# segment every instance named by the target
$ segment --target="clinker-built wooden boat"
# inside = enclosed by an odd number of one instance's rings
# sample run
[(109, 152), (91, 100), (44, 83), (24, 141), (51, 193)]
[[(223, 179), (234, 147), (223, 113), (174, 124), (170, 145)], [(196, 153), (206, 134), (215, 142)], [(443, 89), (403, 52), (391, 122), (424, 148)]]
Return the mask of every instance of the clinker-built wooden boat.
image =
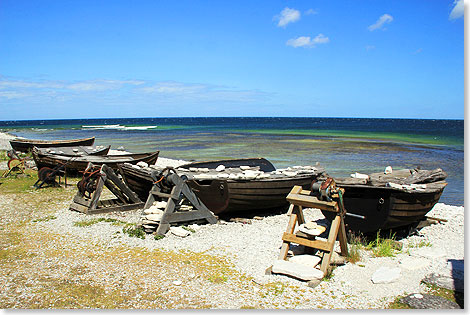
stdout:
[(34, 146), (42, 148), (47, 147), (60, 147), (83, 146), (92, 146), (95, 140), (95, 136), (90, 138), (77, 139), (61, 140), (37, 140), (17, 138), (12, 140), (10, 140), (10, 144), (13, 150), (17, 151), (26, 152), (31, 151)]
[[(305, 189), (309, 189), (311, 182), (324, 174), (324, 170), (319, 167), (300, 167), (278, 170), (266, 159), (256, 158), (254, 159), (245, 159), (223, 160), (204, 162), (197, 162), (181, 166), (175, 170), (180, 175), (186, 176), (188, 185), (207, 207), (216, 215), (229, 215), (233, 213), (242, 213), (250, 215), (263, 211), (287, 208), (288, 204), (285, 198), (295, 185), (301, 186)], [(153, 183), (151, 175), (153, 168), (142, 168), (125, 164), (120, 167), (130, 188), (137, 193), (142, 200), (146, 200)], [(222, 171), (215, 171), (221, 164), (226, 168)]]
[(158, 158), (159, 151), (147, 153), (136, 153), (120, 155), (110, 155), (98, 156), (94, 155), (78, 156), (67, 156), (52, 154), (42, 151), (37, 148), (33, 148), (32, 152), (34, 160), (38, 169), (45, 167), (53, 168), (58, 165), (66, 164), (66, 170), (68, 174), (76, 174), (81, 171), (85, 170), (89, 162), (90, 162), (96, 165), (100, 165), (105, 164), (114, 169), (118, 169), (118, 164), (126, 163), (135, 164), (139, 162), (144, 162), (150, 165), (155, 164)]
[[(407, 169), (394, 171), (390, 174), (379, 173), (371, 174), (368, 179), (336, 178), (336, 185), (345, 189), (344, 204), (348, 214), (345, 218), (346, 228), (351, 231), (367, 234), (375, 233), (379, 230), (404, 229), (416, 226), (434, 206), (438, 201), (447, 184), (444, 180), (447, 174), (440, 169), (432, 170), (414, 170)], [(322, 212), (328, 219), (332, 219), (331, 213)]]

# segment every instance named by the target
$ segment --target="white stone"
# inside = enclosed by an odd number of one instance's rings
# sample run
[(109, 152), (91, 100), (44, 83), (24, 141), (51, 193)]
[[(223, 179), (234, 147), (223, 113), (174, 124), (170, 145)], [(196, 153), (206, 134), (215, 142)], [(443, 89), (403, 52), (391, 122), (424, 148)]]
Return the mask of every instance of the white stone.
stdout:
[(305, 266), (305, 265), (288, 261), (282, 260), (276, 260), (272, 268), (273, 273), (283, 274), (295, 277), (296, 278), (307, 281), (317, 279), (322, 279), (324, 275), (323, 272), (317, 269)]
[(156, 207), (153, 207), (153, 206), (149, 208), (144, 210), (144, 214), (148, 215), (149, 214), (158, 214), (162, 215), (163, 213), (164, 212), (160, 209)]
[(230, 175), (229, 173), (229, 179), (235, 179), (239, 178), (239, 176), (235, 174), (231, 173)]
[(411, 296), (411, 297), (419, 299), (422, 299), (423, 297), (423, 295), (418, 293), (415, 293), (415, 294)]
[(444, 248), (440, 248), (440, 249), (432, 247), (424, 247), (416, 249), (415, 249), (410, 252), (411, 255), (414, 256), (422, 257), (432, 259), (442, 258), (446, 256), (446, 252)]
[(221, 174), (217, 174), (217, 178), (220, 178), (225, 179), (229, 178), (229, 174), (223, 173), (219, 173)]
[(144, 219), (143, 218), (142, 223), (144, 226), (149, 225), (153, 225), (153, 227), (154, 227), (159, 224), (159, 222), (147, 220), (148, 219)]
[(394, 171), (393, 170), (391, 166), (387, 166), (384, 171), (384, 174), (390, 174)]
[(416, 270), (424, 268), (430, 265), (430, 261), (428, 259), (422, 258), (416, 258), (408, 256), (400, 260), (400, 267), (407, 270)]
[(250, 166), (243, 166), (243, 165), (239, 167), (241, 170), (249, 170), (250, 168)]
[(163, 215), (163, 211), (161, 214), (157, 213), (154, 214), (154, 213), (146, 215), (145, 218), (146, 220), (158, 222), (160, 221)]
[(351, 174), (352, 179), (353, 178), (365, 179), (368, 180), (369, 178), (370, 177), (366, 174), (363, 174), (359, 173), (355, 172), (357, 173)]
[(318, 225), (315, 227), (311, 229), (307, 228), (304, 223), (299, 226), (299, 231), (306, 234), (314, 236), (317, 236), (321, 234), (326, 231), (326, 227), (322, 226), (323, 225)]
[(215, 170), (218, 172), (224, 171), (225, 170), (225, 166), (223, 165), (219, 165)]
[(202, 227), (200, 225), (196, 224), (191, 224), (193, 225), (189, 225), (189, 228), (193, 229), (195, 231), (199, 231)]
[(310, 255), (305, 254), (301, 255), (296, 255), (290, 258), (289, 261), (289, 262), (298, 263), (307, 266), (311, 268), (314, 268), (320, 263), (321, 259), (320, 257), (314, 255)]
[(293, 171), (283, 171), (283, 174), (287, 176), (296, 176), (297, 174), (297, 172)]
[(192, 233), (180, 227), (170, 227), (170, 232), (175, 235), (179, 237), (186, 237), (190, 235)]
[(191, 168), (190, 166), (189, 171), (194, 172), (198, 171), (198, 168), (192, 167)]
[(399, 278), (401, 274), (401, 269), (399, 268), (381, 267), (373, 274), (371, 279), (374, 284), (385, 283), (389, 283), (393, 282)]
[(152, 208), (153, 206), (160, 209), (165, 209), (167, 205), (167, 202), (165, 201), (157, 201), (153, 203)]
[(141, 161), (136, 164), (136, 165), (142, 168), (148, 167), (148, 163), (144, 162), (145, 161)]
[(176, 280), (172, 282), (174, 284), (172, 285), (179, 286), (182, 284), (182, 281), (178, 280)]

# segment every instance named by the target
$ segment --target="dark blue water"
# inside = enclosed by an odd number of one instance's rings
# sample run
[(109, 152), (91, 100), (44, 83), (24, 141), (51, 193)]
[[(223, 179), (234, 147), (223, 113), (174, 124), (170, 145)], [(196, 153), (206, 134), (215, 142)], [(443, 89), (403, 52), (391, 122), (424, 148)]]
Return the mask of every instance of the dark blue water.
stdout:
[(366, 173), (382, 171), (389, 165), (396, 169), (401, 168), (412, 168), (420, 166), (424, 169), (443, 168), (448, 174), (448, 184), (440, 201), (454, 205), (464, 205), (464, 120), (379, 119), (335, 118), (214, 118), (148, 118), (12, 121), (0, 121), (0, 129), (19, 136), (37, 139), (64, 139), (96, 136), (96, 144), (111, 144), (114, 149), (122, 145), (127, 151), (142, 152), (159, 149), (162, 157), (192, 160), (206, 160), (224, 158), (251, 157), (265, 157), (278, 167), (284, 167), (294, 165), (310, 165), (320, 162), (332, 176), (347, 176), (356, 171)]

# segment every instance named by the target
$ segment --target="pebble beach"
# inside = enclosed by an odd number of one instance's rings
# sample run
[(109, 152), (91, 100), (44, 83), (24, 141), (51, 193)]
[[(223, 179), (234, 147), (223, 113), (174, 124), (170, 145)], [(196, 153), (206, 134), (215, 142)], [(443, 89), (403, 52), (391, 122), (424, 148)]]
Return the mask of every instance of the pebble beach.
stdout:
[[(427, 286), (421, 281), (431, 275), (451, 280), (455, 283), (464, 281), (464, 207), (454, 206), (438, 203), (427, 215), (440, 220), (417, 231), (414, 235), (398, 240), (403, 246), (390, 257), (376, 257), (370, 250), (360, 249), (360, 261), (337, 266), (330, 277), (312, 288), (306, 282), (282, 275), (267, 275), (264, 271), (277, 260), (282, 242), (281, 237), (287, 226), (288, 214), (281, 214), (265, 216), (245, 222), (219, 222), (219, 224), (194, 226), (189, 236), (183, 238), (169, 233), (162, 239), (156, 240), (151, 234), (142, 239), (122, 233), (124, 223), (138, 223), (143, 210), (104, 214), (87, 215), (69, 210), (69, 204), (77, 188), (71, 186), (61, 191), (53, 191), (51, 195), (62, 193), (70, 197), (48, 202), (45, 193), (31, 190), (26, 197), (19, 194), (0, 194), (1, 230), (6, 233), (19, 224), (26, 240), (19, 259), (9, 261), (0, 276), (0, 300), (2, 308), (49, 307), (38, 302), (44, 292), (40, 289), (54, 279), (70, 284), (70, 288), (84, 284), (104, 289), (99, 294), (117, 297), (116, 308), (206, 308), (229, 309), (251, 308), (314, 309), (385, 309), (398, 297), (414, 293), (425, 293)], [(306, 220), (325, 219), (318, 209), (305, 209)], [(156, 165), (177, 166), (185, 162), (159, 157)], [(13, 136), (0, 132), (0, 150), (10, 149), (8, 141)], [(387, 270), (392, 270), (399, 276), (383, 281), (375, 280)], [(20, 245), (5, 239), (0, 242), (3, 250), (10, 250)], [(97, 223), (80, 226), (76, 223), (100, 219)], [(38, 209), (32, 199), (45, 200)], [(198, 265), (206, 267), (199, 270)]]

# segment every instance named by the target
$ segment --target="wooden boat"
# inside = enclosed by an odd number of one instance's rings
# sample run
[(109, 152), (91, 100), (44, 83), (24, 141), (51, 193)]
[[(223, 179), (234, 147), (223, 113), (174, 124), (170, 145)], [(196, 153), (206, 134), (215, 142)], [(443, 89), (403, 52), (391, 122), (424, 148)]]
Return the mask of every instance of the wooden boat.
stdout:
[[(285, 209), (288, 205), (286, 197), (294, 185), (298, 185), (308, 189), (314, 179), (318, 178), (324, 174), (324, 169), (312, 167), (308, 169), (301, 169), (285, 171), (278, 170), (266, 159), (257, 158), (255, 159), (239, 159), (199, 162), (183, 165), (176, 169), (177, 173), (188, 178), (187, 184), (201, 200), (214, 214), (223, 215), (238, 213), (250, 214), (277, 209)], [(146, 200), (152, 185), (151, 168), (140, 168), (124, 164), (121, 167), (123, 175), (131, 189), (137, 193), (142, 200)], [(249, 171), (260, 174), (257, 178), (248, 178), (243, 176), (240, 166), (250, 167)], [(219, 165), (224, 165), (226, 169), (222, 172), (214, 171)], [(231, 174), (231, 178), (219, 178), (222, 174)]]
[[(345, 218), (345, 225), (348, 230), (365, 234), (375, 233), (379, 230), (408, 229), (417, 225), (434, 206), (438, 201), (447, 183), (443, 180), (448, 176), (441, 169), (431, 171), (421, 170), (399, 170), (387, 175), (383, 173), (370, 174), (369, 180), (354, 179), (350, 178), (346, 179), (336, 178), (336, 185), (345, 189), (344, 204), (348, 214)], [(325, 211), (323, 213), (327, 219), (332, 220), (332, 213)], [(434, 174), (430, 178), (429, 174)]]
[(90, 162), (96, 165), (100, 165), (105, 164), (114, 169), (118, 169), (118, 164), (125, 163), (135, 164), (139, 162), (144, 162), (150, 165), (155, 164), (158, 158), (159, 151), (147, 153), (136, 153), (120, 155), (112, 155), (98, 156), (94, 155), (80, 156), (66, 156), (41, 152), (38, 148), (34, 147), (32, 151), (33, 157), (34, 160), (38, 169), (45, 167), (53, 168), (58, 165), (62, 164), (66, 164), (66, 170), (68, 174), (76, 174), (81, 171), (85, 170), (89, 162)]
[(38, 148), (38, 151), (43, 154), (47, 154), (46, 153), (59, 155), (72, 157), (73, 156), (85, 156), (90, 155), (103, 156), (108, 154), (111, 146), (109, 144), (107, 147), (103, 146), (87, 146), (65, 147), (54, 147)]
[(31, 151), (34, 146), (41, 148), (48, 147), (60, 147), (83, 146), (92, 146), (95, 140), (95, 136), (90, 138), (77, 139), (63, 140), (37, 140), (17, 138), (9, 141), (13, 150), (17, 151), (26, 152)]

